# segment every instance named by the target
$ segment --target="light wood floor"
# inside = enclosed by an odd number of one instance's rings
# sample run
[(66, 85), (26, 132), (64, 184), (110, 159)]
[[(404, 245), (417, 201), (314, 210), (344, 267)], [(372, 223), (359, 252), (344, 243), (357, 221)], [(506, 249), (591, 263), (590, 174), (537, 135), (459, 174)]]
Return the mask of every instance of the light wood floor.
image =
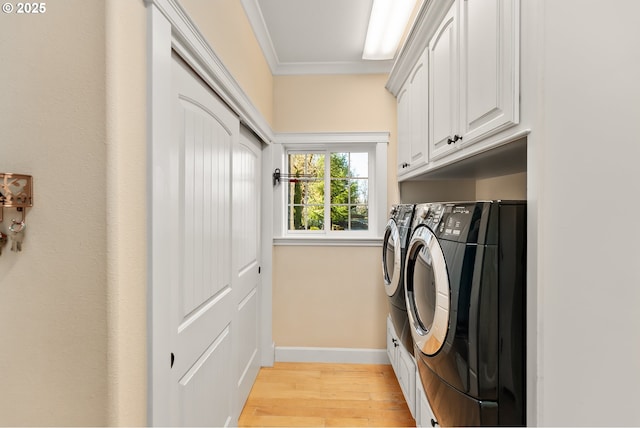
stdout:
[(271, 427), (275, 426), (290, 427), (321, 427), (356, 426), (415, 427), (415, 422), (410, 413), (391, 365), (330, 364), (308, 363), (277, 363), (271, 368), (262, 368), (259, 373), (239, 420), (239, 427)]

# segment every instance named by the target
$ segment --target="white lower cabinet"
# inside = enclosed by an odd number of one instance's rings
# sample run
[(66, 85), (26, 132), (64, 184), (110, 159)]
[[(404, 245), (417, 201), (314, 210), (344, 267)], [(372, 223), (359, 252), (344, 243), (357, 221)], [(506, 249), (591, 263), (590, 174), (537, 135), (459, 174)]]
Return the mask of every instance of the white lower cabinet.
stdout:
[(387, 318), (387, 351), (390, 361), (402, 390), (409, 409), (416, 422), (416, 427), (429, 427), (438, 426), (428, 401), (421, 383), (414, 356), (407, 351), (401, 344), (390, 317)]
[(415, 375), (416, 381), (415, 383), (416, 387), (415, 398), (416, 396), (416, 411), (414, 416), (415, 418), (417, 427), (433, 427), (438, 426), (434, 415), (429, 404), (420, 379), (419, 373), (416, 371)]
[(416, 366), (414, 358), (402, 345), (396, 333), (390, 315), (387, 319), (387, 351), (390, 361), (395, 373), (404, 395), (405, 399), (413, 417), (416, 418)]

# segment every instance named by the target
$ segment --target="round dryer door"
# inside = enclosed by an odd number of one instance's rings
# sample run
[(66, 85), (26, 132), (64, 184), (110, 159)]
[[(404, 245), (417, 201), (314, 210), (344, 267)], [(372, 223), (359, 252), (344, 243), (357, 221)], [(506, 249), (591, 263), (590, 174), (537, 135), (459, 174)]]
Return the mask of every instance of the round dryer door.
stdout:
[(385, 290), (388, 296), (393, 296), (396, 292), (400, 283), (402, 256), (402, 252), (399, 231), (395, 222), (392, 218), (386, 226), (382, 250), (382, 263), (383, 277), (385, 286)]
[(442, 249), (436, 237), (427, 226), (420, 226), (415, 231), (410, 242), (405, 263), (405, 295), (412, 336), (417, 347), (426, 355), (434, 355), (442, 348), (447, 334), (449, 322), (450, 292), (448, 273)]

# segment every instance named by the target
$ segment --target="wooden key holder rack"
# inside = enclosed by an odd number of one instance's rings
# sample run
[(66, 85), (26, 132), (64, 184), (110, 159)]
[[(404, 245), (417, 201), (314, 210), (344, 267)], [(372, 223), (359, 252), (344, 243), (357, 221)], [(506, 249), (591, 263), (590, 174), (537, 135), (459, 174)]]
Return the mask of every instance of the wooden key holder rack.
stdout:
[(3, 214), (4, 208), (14, 208), (23, 215), (21, 220), (12, 219), (13, 223), (24, 223), (26, 215), (26, 208), (33, 206), (33, 184), (31, 175), (8, 173), (0, 173), (0, 222), (3, 222)]

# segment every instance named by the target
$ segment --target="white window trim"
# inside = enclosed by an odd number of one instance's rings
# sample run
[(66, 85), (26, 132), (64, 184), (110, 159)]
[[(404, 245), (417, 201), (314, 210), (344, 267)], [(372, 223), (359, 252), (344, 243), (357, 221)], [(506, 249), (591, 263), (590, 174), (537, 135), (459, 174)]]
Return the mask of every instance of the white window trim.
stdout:
[(346, 133), (284, 133), (276, 134), (274, 142), (273, 170), (278, 169), (285, 172), (287, 150), (300, 150), (304, 151), (323, 150), (341, 150), (355, 152), (364, 148), (370, 153), (369, 193), (369, 230), (354, 232), (345, 231), (337, 232), (326, 231), (320, 232), (289, 232), (286, 226), (285, 206), (287, 198), (286, 191), (287, 187), (285, 181), (274, 186), (274, 245), (378, 246), (382, 245), (382, 237), (387, 219), (386, 201), (387, 197), (387, 151), (389, 140), (389, 132), (350, 132)]

